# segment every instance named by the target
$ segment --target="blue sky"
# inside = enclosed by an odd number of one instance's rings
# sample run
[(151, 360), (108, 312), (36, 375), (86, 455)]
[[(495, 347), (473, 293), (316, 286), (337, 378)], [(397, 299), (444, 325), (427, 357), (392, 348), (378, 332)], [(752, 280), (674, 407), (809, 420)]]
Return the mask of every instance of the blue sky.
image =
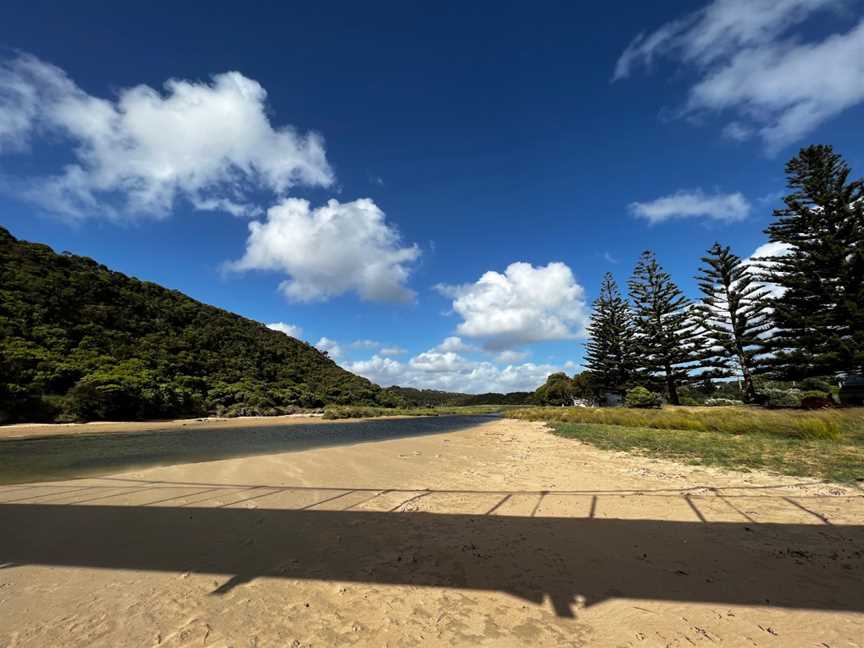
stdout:
[(649, 247), (691, 297), (699, 258), (716, 239), (747, 257), (767, 241), (762, 233), (784, 188), (783, 165), (802, 145), (830, 142), (846, 157), (856, 175), (864, 175), (864, 4), (859, 0), (718, 0), (594, 6), (572, 3), (310, 3), (264, 7), (215, 2), (107, 11), (103, 3), (8, 3), (0, 31), (0, 222), (16, 236), (94, 258), (111, 267), (260, 321), (298, 327), (302, 338), (322, 345), (342, 364), (379, 382), (471, 391), (533, 389), (551, 370), (575, 371), (582, 359), (582, 330), (603, 274), (610, 270), (623, 286), (640, 252)]

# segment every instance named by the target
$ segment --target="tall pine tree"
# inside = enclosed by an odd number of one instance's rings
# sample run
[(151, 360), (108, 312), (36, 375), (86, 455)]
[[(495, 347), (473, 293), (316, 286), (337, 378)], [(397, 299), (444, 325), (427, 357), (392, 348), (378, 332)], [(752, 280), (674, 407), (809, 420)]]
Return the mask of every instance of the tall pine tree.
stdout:
[(831, 146), (817, 145), (803, 149), (786, 165), (787, 183), (792, 192), (785, 198), (786, 207), (775, 211), (775, 220), (766, 231), (771, 241), (786, 245), (790, 251), (788, 255), (771, 257), (765, 265), (767, 279), (784, 290), (773, 304), (776, 333), (771, 337), (776, 367), (787, 378), (864, 372), (864, 184), (863, 180), (849, 181), (850, 169)]
[(618, 287), (610, 272), (604, 276), (599, 296), (593, 305), (592, 317), (588, 330), (590, 338), (586, 345), (586, 368), (591, 372), (594, 383), (605, 391), (623, 393), (633, 376), (635, 367), (633, 347), (634, 338), (633, 319), (629, 304), (621, 295)]
[(701, 353), (702, 339), (697, 321), (693, 316), (692, 305), (663, 269), (659, 266), (653, 253), (646, 250), (638, 263), (629, 284), (630, 296), (633, 302), (638, 370), (650, 379), (663, 378), (669, 402), (679, 405), (678, 387), (700, 377), (691, 374)]
[(696, 309), (707, 342), (702, 364), (710, 377), (725, 377), (737, 374), (742, 378), (745, 400), (752, 402), (756, 395), (752, 376), (761, 368), (760, 353), (764, 353), (763, 345), (765, 335), (771, 327), (770, 311), (768, 301), (769, 291), (758, 281), (751, 267), (731, 252), (730, 248), (716, 243), (708, 251), (708, 256), (703, 257), (697, 280), (704, 297)]

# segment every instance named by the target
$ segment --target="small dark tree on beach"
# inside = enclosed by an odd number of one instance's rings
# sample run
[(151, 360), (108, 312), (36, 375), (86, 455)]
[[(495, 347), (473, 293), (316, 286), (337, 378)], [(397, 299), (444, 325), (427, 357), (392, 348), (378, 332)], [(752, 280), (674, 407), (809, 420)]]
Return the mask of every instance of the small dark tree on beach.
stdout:
[(752, 267), (731, 252), (730, 248), (716, 243), (708, 251), (708, 255), (702, 258), (703, 266), (699, 269), (698, 282), (704, 296), (696, 311), (706, 339), (705, 353), (701, 363), (706, 372), (702, 374), (704, 378), (726, 377), (737, 374), (742, 377), (742, 390), (747, 401), (752, 402), (756, 396), (752, 375), (761, 369), (760, 353), (764, 353), (764, 335), (772, 327), (768, 299), (769, 291), (756, 279)]
[(634, 328), (633, 317), (629, 304), (621, 295), (618, 287), (611, 273), (607, 273), (602, 282), (599, 296), (593, 305), (593, 310), (588, 330), (590, 338), (586, 345), (586, 367), (591, 373), (594, 384), (602, 390), (623, 394), (628, 384), (632, 380), (635, 368), (634, 349)]
[(629, 282), (630, 295), (633, 302), (635, 329), (635, 355), (637, 359), (637, 369), (645, 379), (652, 380), (660, 377), (665, 385), (669, 402), (675, 405), (680, 404), (678, 386), (700, 379), (698, 375), (692, 373), (701, 354), (702, 341), (698, 321), (693, 316), (692, 305), (664, 270), (659, 266), (653, 253), (647, 250), (642, 255)]

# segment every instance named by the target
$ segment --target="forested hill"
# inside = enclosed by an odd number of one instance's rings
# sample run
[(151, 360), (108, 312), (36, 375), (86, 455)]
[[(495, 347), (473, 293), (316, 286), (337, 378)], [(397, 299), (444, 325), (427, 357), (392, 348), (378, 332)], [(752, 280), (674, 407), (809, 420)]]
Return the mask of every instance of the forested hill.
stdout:
[(519, 405), (535, 403), (534, 392), (490, 393), (478, 394), (472, 394), (396, 386), (384, 389), (385, 397), (392, 397), (393, 401), (409, 407), (465, 406), (480, 405)]
[(17, 240), (0, 226), (0, 422), (151, 418), (211, 414), (276, 414), (297, 407), (314, 407), (329, 403), (380, 404), (381, 390), (375, 384), (344, 370), (312, 346), (250, 320), (194, 300), (180, 293), (115, 272), (87, 258), (54, 252), (47, 246)]

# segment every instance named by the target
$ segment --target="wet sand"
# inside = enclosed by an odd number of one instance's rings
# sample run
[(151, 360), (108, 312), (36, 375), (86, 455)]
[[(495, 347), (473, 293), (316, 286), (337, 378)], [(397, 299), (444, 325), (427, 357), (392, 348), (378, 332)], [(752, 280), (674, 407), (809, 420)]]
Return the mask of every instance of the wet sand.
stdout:
[(0, 646), (259, 646), (692, 646), (861, 646), (864, 638), (864, 493), (856, 487), (750, 473), (744, 474), (609, 453), (548, 434), (539, 423), (487, 419), (375, 421), (363, 436), (316, 444), (311, 426), (304, 445), (284, 446), (247, 426), (248, 457), (199, 454), (192, 461), (181, 454), (151, 458), (167, 465), (79, 479), (0, 486)]

